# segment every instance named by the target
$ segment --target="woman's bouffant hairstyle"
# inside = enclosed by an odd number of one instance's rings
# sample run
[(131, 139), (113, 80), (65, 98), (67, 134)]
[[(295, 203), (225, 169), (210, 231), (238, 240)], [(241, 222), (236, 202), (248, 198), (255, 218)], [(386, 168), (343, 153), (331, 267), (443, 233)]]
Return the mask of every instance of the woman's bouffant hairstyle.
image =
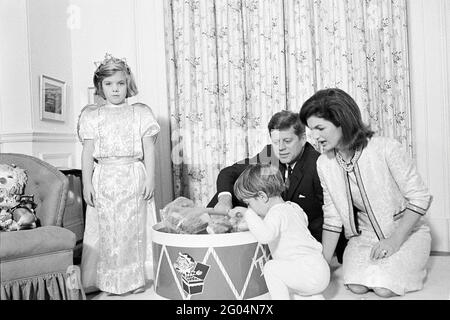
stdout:
[(234, 185), (234, 193), (239, 200), (241, 201), (245, 199), (254, 198), (258, 196), (258, 192), (262, 192), (266, 193), (268, 197), (280, 196), (285, 189), (285, 184), (278, 168), (268, 164), (254, 164), (247, 167), (238, 178)]
[(370, 138), (374, 135), (374, 131), (371, 130), (369, 126), (363, 123), (360, 110), (354, 99), (348, 94), (342, 90), (337, 88), (318, 90), (314, 95), (309, 98), (302, 106), (300, 112), (300, 118), (303, 124), (307, 125), (307, 120), (312, 116), (324, 119), (331, 122), (337, 127), (341, 127), (343, 136), (342, 139), (342, 144), (349, 147), (352, 151), (360, 147), (365, 148)]
[(286, 130), (293, 126), (296, 136), (301, 137), (305, 132), (305, 125), (301, 121), (298, 114), (294, 112), (286, 110), (284, 110), (274, 114), (270, 120), (268, 126), (269, 134), (273, 130)]
[(93, 80), (94, 85), (96, 89), (95, 94), (100, 96), (104, 99), (106, 99), (102, 87), (102, 81), (106, 78), (111, 76), (120, 71), (124, 72), (126, 76), (127, 88), (127, 93), (126, 98), (134, 96), (138, 94), (138, 90), (135, 82), (134, 77), (130, 69), (125, 60), (117, 58), (107, 54), (103, 62), (99, 65), (94, 73)]

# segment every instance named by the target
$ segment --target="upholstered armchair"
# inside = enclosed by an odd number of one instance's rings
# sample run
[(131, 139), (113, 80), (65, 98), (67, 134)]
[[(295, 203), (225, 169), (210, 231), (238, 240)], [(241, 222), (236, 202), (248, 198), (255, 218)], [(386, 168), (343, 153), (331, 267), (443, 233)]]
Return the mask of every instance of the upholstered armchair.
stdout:
[(0, 164), (14, 164), (26, 170), (28, 180), (24, 191), (24, 195), (34, 195), (34, 200), (37, 204), (36, 215), (40, 221), (41, 226), (35, 229), (6, 232), (0, 232), (0, 300), (15, 300), (22, 299), (26, 300), (61, 299), (85, 299), (85, 295), (80, 284), (79, 268), (73, 265), (73, 250), (75, 246), (75, 234), (71, 231), (62, 227), (63, 216), (68, 189), (68, 180), (65, 175), (51, 165), (37, 158), (23, 154), (1, 153), (0, 158)]

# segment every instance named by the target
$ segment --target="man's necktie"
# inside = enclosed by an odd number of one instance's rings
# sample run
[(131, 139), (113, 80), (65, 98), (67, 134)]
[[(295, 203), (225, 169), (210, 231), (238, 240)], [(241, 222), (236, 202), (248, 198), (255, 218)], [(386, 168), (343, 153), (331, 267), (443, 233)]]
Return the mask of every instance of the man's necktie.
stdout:
[(286, 188), (286, 190), (289, 190), (290, 183), (290, 179), (292, 174), (293, 169), (292, 168), (289, 164), (287, 167), (287, 177), (285, 182)]

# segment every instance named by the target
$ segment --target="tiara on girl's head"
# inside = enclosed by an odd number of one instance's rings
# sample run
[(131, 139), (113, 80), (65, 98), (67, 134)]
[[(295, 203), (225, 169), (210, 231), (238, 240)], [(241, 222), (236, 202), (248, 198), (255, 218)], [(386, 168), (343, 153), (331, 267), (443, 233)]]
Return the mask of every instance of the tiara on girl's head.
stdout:
[(118, 63), (123, 62), (127, 69), (129, 69), (129, 67), (127, 63), (126, 58), (122, 58), (122, 59), (114, 57), (112, 54), (108, 53), (106, 53), (103, 61), (98, 61), (94, 62), (94, 64), (96, 67), (97, 68), (101, 66), (101, 65), (105, 65), (111, 63)]

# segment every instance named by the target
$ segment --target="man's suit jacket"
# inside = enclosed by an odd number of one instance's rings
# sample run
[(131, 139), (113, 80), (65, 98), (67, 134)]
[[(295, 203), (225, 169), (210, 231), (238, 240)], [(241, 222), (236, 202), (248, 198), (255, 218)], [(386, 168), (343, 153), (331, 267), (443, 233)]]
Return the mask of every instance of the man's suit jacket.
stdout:
[[(306, 141), (303, 153), (296, 163), (290, 178), (289, 190), (283, 196), (284, 200), (297, 203), (305, 212), (308, 217), (309, 223), (308, 227), (314, 237), (321, 242), (322, 235), (323, 213), (322, 209), (323, 201), (323, 192), (317, 172), (316, 166), (316, 162), (320, 154)], [(273, 156), (271, 145), (267, 145), (258, 155), (252, 158), (247, 158), (221, 170), (217, 179), (217, 192), (208, 205), (208, 207), (214, 207), (217, 202), (217, 197), (220, 192), (229, 191), (232, 195), (233, 206), (247, 206), (235, 197), (233, 191), (233, 187), (236, 180), (249, 164), (262, 163), (269, 163), (276, 160), (283, 177), (286, 169), (286, 165), (281, 163)]]

